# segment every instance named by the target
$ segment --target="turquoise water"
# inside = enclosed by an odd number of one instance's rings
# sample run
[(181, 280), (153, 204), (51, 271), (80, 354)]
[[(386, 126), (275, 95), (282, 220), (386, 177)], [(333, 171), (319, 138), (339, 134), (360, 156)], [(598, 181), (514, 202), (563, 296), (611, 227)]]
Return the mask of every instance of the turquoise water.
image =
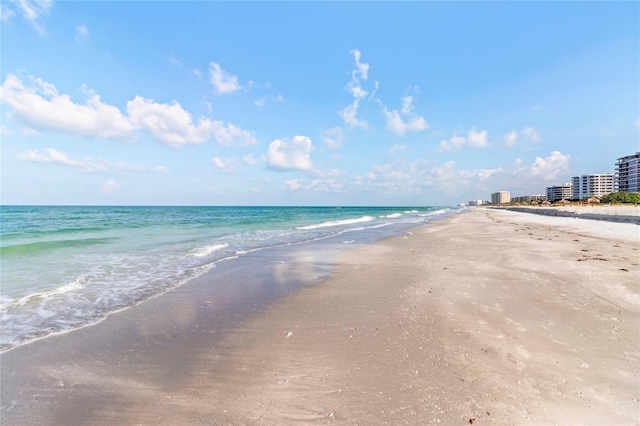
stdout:
[(111, 312), (126, 308), (201, 275), (222, 261), (242, 261), (243, 256), (254, 251), (340, 236), (346, 245), (367, 239), (367, 233), (375, 232), (378, 239), (449, 213), (454, 210), (444, 207), (407, 207), (401, 208), (343, 207), (62, 207), (2, 206), (0, 210), (0, 330), (0, 350), (5, 350), (48, 334), (65, 331), (99, 321)]

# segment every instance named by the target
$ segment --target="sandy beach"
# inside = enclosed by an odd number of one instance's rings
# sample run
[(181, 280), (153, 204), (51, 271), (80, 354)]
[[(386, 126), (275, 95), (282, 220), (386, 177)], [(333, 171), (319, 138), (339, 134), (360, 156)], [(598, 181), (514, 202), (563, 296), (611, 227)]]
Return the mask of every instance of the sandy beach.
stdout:
[(591, 204), (587, 205), (547, 206), (542, 205), (536, 206), (526, 206), (500, 207), (511, 211), (515, 211), (546, 216), (563, 217), (570, 217), (611, 222), (633, 223), (640, 225), (640, 206), (626, 205)]
[[(206, 276), (115, 315), (96, 325), (26, 345), (0, 355), (2, 425), (43, 424), (266, 424), (527, 424), (640, 425), (640, 229), (639, 225), (527, 214), (503, 210), (477, 209), (415, 228), (404, 235), (342, 252), (321, 266), (312, 251), (299, 253), (290, 263), (264, 262), (264, 283), (283, 283), (278, 291), (265, 292), (261, 282), (242, 282), (245, 294), (240, 298), (237, 288), (206, 285)], [(311, 284), (291, 292), (285, 282), (309, 279)], [(223, 276), (235, 282), (243, 275), (241, 268), (225, 270)]]

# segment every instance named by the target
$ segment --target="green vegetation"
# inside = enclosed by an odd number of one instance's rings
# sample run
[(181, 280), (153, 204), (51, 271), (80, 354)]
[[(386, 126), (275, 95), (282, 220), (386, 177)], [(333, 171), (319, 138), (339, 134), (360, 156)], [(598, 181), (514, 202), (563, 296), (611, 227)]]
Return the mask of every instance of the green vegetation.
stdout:
[(603, 203), (620, 204), (640, 204), (640, 193), (616, 192), (603, 196), (600, 201)]

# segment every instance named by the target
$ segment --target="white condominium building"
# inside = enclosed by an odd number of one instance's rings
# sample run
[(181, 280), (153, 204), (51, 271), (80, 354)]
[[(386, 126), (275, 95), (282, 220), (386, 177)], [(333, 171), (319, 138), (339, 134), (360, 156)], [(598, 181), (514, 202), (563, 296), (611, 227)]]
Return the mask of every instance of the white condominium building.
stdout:
[(548, 187), (546, 189), (547, 196), (547, 200), (551, 202), (562, 200), (568, 200), (572, 199), (573, 195), (573, 186), (571, 183), (567, 183), (560, 186), (556, 186)]
[(543, 195), (539, 194), (535, 195), (530, 195), (514, 197), (511, 198), (511, 202), (514, 203), (528, 203), (535, 202), (546, 201), (547, 197)]
[(614, 191), (621, 192), (635, 193), (640, 192), (640, 152), (637, 152), (633, 155), (618, 158), (615, 166), (614, 187)]
[(596, 197), (601, 197), (613, 192), (613, 173), (607, 173), (605, 174), (588, 174), (572, 177), (573, 192), (572, 199), (581, 200), (585, 198)]
[(510, 192), (508, 191), (498, 191), (498, 192), (491, 194), (491, 204), (502, 204), (509, 203), (510, 201)]

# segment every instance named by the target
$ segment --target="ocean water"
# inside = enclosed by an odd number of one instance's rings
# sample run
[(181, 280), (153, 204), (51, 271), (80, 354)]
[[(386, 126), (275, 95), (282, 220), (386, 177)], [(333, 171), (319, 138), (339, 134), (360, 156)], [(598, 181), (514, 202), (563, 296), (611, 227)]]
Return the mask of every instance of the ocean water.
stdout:
[(242, 261), (243, 256), (256, 251), (330, 238), (340, 238), (346, 245), (385, 237), (456, 211), (446, 207), (342, 207), (157, 207), (1, 206), (0, 211), (0, 352), (41, 337), (98, 322), (112, 312), (126, 308), (184, 283), (207, 272), (223, 261)]

